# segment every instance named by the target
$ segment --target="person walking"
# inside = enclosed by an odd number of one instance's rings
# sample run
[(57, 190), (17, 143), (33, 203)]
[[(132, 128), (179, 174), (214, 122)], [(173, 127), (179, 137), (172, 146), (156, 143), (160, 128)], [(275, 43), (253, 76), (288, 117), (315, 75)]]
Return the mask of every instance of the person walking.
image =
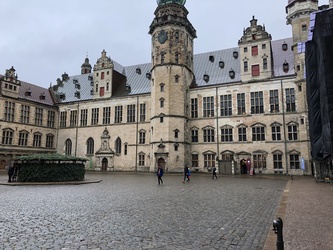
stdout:
[(191, 181), (190, 180), (191, 173), (191, 169), (189, 167), (188, 169), (187, 178), (187, 182)]
[(8, 169), (8, 182), (12, 182), (12, 177), (14, 173), (14, 168), (11, 166), (9, 166)]
[(187, 179), (188, 181), (188, 168), (185, 164), (183, 175), (184, 173), (184, 177), (183, 182), (184, 184)]
[(159, 164), (157, 172), (158, 181), (158, 185), (160, 185), (162, 183), (163, 185), (163, 182), (162, 177), (164, 173), (163, 169)]
[(212, 177), (213, 181), (215, 176), (217, 180), (218, 179), (216, 171), (216, 167), (214, 166), (212, 170), (213, 175)]

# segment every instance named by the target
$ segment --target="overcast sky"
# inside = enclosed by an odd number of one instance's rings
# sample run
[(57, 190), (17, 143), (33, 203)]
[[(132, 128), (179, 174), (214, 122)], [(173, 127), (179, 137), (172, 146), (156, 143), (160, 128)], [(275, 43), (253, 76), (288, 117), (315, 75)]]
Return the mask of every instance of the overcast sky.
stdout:
[[(55, 84), (57, 78), (66, 72), (70, 75), (80, 75), (80, 68), (87, 54), (93, 67), (104, 48), (107, 52), (107, 56), (124, 66), (128, 66), (150, 62), (151, 48), (151, 39), (148, 33), (149, 27), (154, 17), (154, 12), (157, 6), (155, 0), (59, 0), (0, 0), (0, 29), (1, 33), (0, 44), (0, 75), (13, 65), (20, 80), (48, 88), (51, 82)], [(194, 42), (194, 54), (236, 47), (243, 33), (243, 29), (248, 27), (253, 15), (258, 20), (258, 24), (265, 25), (266, 31), (272, 35), (273, 40), (291, 37), (291, 26), (286, 24), (286, 14), (285, 10), (288, 0), (240, 0), (236, 1), (218, 0), (187, 0), (185, 6), (189, 12), (188, 17), (197, 32), (198, 37)], [(320, 0), (319, 5), (328, 4), (328, 0)]]

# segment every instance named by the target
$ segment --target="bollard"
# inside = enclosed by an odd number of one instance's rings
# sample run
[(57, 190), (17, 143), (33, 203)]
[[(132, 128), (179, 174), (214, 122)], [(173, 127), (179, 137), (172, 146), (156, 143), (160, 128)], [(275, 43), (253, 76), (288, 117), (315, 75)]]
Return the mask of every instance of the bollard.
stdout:
[(277, 240), (276, 244), (277, 248), (275, 249), (280, 250), (284, 250), (283, 233), (283, 222), (281, 218), (280, 217), (275, 220), (273, 220), (273, 229), (275, 233), (276, 235), (277, 233)]

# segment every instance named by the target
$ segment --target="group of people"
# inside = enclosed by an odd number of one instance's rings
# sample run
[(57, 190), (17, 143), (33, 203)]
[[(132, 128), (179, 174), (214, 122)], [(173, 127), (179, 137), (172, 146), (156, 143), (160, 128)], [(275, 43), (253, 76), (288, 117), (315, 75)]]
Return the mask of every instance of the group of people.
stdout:
[[(189, 167), (185, 166), (184, 168), (183, 175), (184, 176), (183, 183), (185, 183), (185, 181), (189, 182), (191, 178), (191, 169)], [(164, 172), (163, 167), (160, 165), (158, 165), (157, 173), (158, 181), (158, 185), (163, 184), (162, 175), (163, 177)], [(218, 179), (217, 175), (217, 171), (216, 167), (213, 167), (212, 172), (213, 174), (212, 179), (216, 178), (217, 179)]]

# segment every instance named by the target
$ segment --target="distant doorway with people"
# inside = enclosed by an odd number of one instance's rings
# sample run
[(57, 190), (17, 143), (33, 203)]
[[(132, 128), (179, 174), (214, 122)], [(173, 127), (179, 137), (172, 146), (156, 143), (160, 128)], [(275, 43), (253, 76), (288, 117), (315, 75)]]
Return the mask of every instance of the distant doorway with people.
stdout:
[(165, 165), (166, 163), (164, 159), (165, 158), (159, 158), (157, 164), (158, 162), (158, 166), (160, 166), (164, 169), (165, 169)]
[(105, 158), (103, 158), (102, 161), (102, 170), (103, 172), (107, 171), (108, 165), (108, 160)]

